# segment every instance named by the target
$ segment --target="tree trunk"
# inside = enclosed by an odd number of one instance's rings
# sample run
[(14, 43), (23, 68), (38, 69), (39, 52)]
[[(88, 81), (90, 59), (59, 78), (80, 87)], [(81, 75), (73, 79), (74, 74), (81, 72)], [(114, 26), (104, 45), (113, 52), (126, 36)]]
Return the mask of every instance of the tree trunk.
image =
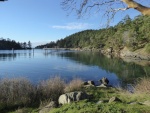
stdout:
[(134, 8), (134, 9), (139, 11), (140, 12), (144, 15), (149, 15), (150, 17), (150, 8), (142, 5), (132, 0), (121, 0), (128, 5), (128, 8)]

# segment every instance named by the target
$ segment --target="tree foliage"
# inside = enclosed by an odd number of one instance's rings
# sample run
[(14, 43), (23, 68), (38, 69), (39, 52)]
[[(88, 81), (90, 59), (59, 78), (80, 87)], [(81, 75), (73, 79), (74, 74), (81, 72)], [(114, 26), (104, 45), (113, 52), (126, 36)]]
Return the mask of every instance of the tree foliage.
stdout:
[(23, 43), (17, 42), (14, 40), (8, 39), (10, 38), (4, 39), (5, 38), (0, 38), (0, 50), (5, 50), (18, 49), (31, 49), (32, 45), (31, 47), (31, 42), (29, 40), (28, 45), (29, 43), (30, 42), (30, 46), (29, 44), (28, 46), (26, 42)]
[(149, 50), (148, 45), (146, 44), (150, 43), (150, 21), (150, 17), (148, 16), (138, 16), (133, 20), (132, 21), (128, 15), (122, 20), (116, 26), (102, 29), (96, 30), (87, 30), (76, 33), (66, 37), (63, 39), (57, 40), (55, 44), (54, 43), (50, 43), (45, 45), (38, 46), (39, 48), (43, 48), (45, 46), (49, 47), (53, 47), (53, 45), (57, 46), (61, 48), (86, 48), (93, 49), (91, 48), (99, 49), (103, 48), (112, 47), (116, 50), (118, 50), (121, 48), (125, 47), (125, 46), (131, 49), (131, 50), (135, 50), (140, 48), (147, 47), (147, 50)]

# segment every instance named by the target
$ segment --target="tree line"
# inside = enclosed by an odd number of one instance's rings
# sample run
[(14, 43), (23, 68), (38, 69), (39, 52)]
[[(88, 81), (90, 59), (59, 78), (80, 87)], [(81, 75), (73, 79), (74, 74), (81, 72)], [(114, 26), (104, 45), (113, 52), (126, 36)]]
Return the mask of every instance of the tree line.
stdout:
[(116, 50), (118, 50), (126, 46), (127, 47), (131, 50), (133, 51), (141, 48), (145, 48), (146, 51), (150, 53), (150, 17), (148, 16), (142, 16), (140, 15), (134, 18), (133, 21), (128, 15), (126, 16), (125, 16), (123, 20), (121, 20), (118, 24), (114, 26), (110, 26), (109, 28), (105, 28), (97, 30), (87, 30), (79, 32), (76, 33), (66, 37), (63, 39), (58, 40), (55, 42), (51, 42), (44, 45), (40, 45), (35, 48), (41, 48), (48, 47), (53, 48), (51, 47), (70, 48), (86, 48), (93, 49), (91, 48), (100, 49), (104, 48), (112, 47)]
[(12, 40), (8, 38), (7, 39), (1, 38), (0, 39), (0, 50), (7, 50), (16, 49), (14, 50), (19, 49), (31, 49), (32, 47), (32, 45), (30, 41), (26, 42), (22, 42), (24, 43), (20, 42), (22, 43), (18, 42), (17, 42), (14, 40)]

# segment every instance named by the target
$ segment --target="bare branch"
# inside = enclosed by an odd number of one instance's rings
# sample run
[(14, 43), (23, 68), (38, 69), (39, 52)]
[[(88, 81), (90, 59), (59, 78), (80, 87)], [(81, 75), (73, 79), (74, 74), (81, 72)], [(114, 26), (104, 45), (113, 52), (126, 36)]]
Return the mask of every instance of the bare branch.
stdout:
[[(88, 12), (88, 16), (94, 12), (98, 13), (107, 17), (109, 22), (113, 17), (114, 19), (115, 14), (120, 11), (125, 11), (131, 8), (132, 8), (140, 12), (144, 15), (150, 15), (150, 8), (147, 6), (142, 5), (142, 1), (146, 1), (147, 3), (149, 2), (150, 4), (150, 1), (146, 0), (62, 0), (62, 2), (61, 4), (64, 10), (66, 11), (70, 11), (70, 13), (74, 11), (75, 11), (75, 12), (79, 18), (85, 16)], [(139, 2), (136, 2), (137, 1)]]

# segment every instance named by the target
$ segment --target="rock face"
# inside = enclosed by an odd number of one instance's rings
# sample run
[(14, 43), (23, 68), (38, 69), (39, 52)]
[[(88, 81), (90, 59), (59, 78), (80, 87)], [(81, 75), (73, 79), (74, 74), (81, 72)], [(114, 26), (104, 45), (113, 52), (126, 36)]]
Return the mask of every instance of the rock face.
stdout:
[(70, 102), (77, 101), (85, 99), (89, 98), (87, 97), (89, 96), (85, 93), (81, 91), (75, 91), (77, 92), (72, 92), (64, 94), (61, 95), (58, 100), (59, 104), (63, 104), (61, 105), (65, 104), (69, 104)]
[(101, 84), (102, 84), (106, 86), (108, 85), (109, 81), (106, 77), (104, 77), (100, 80)]
[(128, 59), (127, 58), (134, 60), (150, 60), (150, 58), (149, 54), (143, 53), (143, 51), (142, 50), (131, 52), (133, 51), (131, 51), (126, 47), (120, 51), (120, 57), (124, 59), (124, 58)]

